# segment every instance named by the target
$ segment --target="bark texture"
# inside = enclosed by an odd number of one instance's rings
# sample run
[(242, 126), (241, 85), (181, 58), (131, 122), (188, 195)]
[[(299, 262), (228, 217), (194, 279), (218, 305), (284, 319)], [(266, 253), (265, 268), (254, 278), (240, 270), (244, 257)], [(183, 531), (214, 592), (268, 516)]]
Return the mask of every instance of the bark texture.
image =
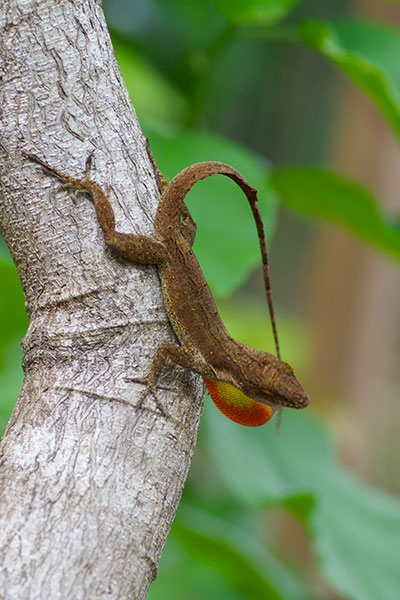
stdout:
[(20, 274), (31, 324), (23, 341), (25, 378), (20, 397), (2, 442), (0, 470), (0, 596), (3, 600), (119, 598), (143, 599), (156, 574), (158, 561), (179, 501), (194, 448), (202, 402), (202, 385), (197, 377), (179, 368), (166, 371), (158, 394), (147, 397), (140, 411), (136, 407), (144, 388), (129, 379), (147, 374), (158, 342), (173, 336), (164, 310), (156, 268), (149, 266), (138, 266), (114, 256), (105, 245), (92, 204), (86, 196), (69, 190), (56, 191), (60, 185), (21, 155), (21, 149), (37, 154), (55, 167), (77, 177), (83, 176), (86, 155), (94, 149), (93, 178), (109, 190), (119, 230), (150, 235), (159, 192), (145, 148), (145, 143), (116, 62), (99, 0), (10, 0), (0, 5), (0, 66), (1, 74), (0, 153), (0, 225)]

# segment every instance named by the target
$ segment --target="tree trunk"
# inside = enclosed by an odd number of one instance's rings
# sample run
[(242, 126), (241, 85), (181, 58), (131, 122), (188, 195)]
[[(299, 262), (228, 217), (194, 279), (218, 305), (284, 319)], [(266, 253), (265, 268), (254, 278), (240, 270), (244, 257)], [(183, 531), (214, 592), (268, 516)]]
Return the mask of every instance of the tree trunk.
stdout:
[(115, 59), (99, 0), (48, 0), (44, 2), (9, 0), (0, 7), (1, 133), (0, 225), (21, 277), (30, 324), (23, 342), (25, 380), (19, 399), (2, 441), (0, 476), (0, 597), (4, 600), (122, 598), (144, 598), (156, 572), (160, 555), (177, 508), (195, 444), (201, 408), (202, 385), (197, 377), (180, 368), (166, 369), (161, 386), (137, 408), (145, 387), (131, 380), (148, 374), (157, 343), (173, 336), (163, 305), (157, 271), (153, 266), (137, 266), (113, 255), (107, 248), (89, 197), (67, 189), (57, 191), (58, 183), (21, 155), (22, 149), (37, 154), (52, 165), (78, 178), (83, 175), (86, 156), (94, 149), (93, 179), (109, 190), (119, 231), (152, 235), (152, 224), (159, 193), (142, 135)]

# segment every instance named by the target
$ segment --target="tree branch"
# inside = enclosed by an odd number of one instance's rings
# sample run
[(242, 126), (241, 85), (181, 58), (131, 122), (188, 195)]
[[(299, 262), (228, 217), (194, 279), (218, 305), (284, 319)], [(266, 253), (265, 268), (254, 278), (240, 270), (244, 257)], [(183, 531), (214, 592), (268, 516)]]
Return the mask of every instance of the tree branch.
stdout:
[(163, 305), (156, 268), (135, 265), (112, 255), (106, 246), (90, 200), (84, 195), (68, 190), (57, 191), (58, 184), (20, 154), (23, 149), (37, 154), (57, 168), (79, 178), (83, 173), (87, 154), (94, 149), (93, 179), (109, 190), (119, 230), (150, 235), (159, 193), (142, 135), (119, 72), (99, 2), (92, 0), (57, 0), (35, 3), (11, 0), (0, 8), (1, 37), (0, 62), (2, 81), (0, 226), (19, 271), (31, 324), (23, 341), (25, 382), (3, 440), (0, 473), (0, 597), (6, 599), (57, 598), (144, 598), (156, 572), (159, 559), (180, 498), (194, 448), (201, 409), (202, 385), (197, 377), (179, 368), (166, 371), (161, 388), (136, 409), (144, 388), (130, 380), (148, 373), (158, 342), (174, 338)]

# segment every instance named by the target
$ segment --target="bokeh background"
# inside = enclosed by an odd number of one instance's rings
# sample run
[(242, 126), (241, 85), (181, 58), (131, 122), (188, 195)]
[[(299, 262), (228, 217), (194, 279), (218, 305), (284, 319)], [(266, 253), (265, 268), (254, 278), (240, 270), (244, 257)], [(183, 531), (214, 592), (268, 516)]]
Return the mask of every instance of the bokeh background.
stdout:
[[(150, 588), (149, 599), (321, 599), (398, 600), (400, 587), (400, 457), (399, 446), (400, 330), (400, 231), (399, 210), (400, 178), (398, 143), (400, 132), (400, 2), (331, 0), (103, 0), (104, 8), (121, 70), (140, 121), (159, 166), (169, 180), (186, 165), (201, 160), (220, 160), (234, 165), (258, 190), (268, 235), (272, 283), (283, 357), (291, 363), (313, 402), (305, 412), (285, 410), (279, 436), (272, 423), (258, 429), (246, 429), (225, 419), (207, 398), (194, 461), (180, 507), (164, 552), (157, 581)], [(194, 187), (188, 202), (198, 226), (196, 250), (231, 335), (261, 349), (274, 352), (263, 286), (256, 232), (245, 200), (228, 180), (213, 178)], [(3, 241), (0, 247), (0, 417), (4, 428), (22, 383), (20, 341), (27, 324), (18, 277)]]

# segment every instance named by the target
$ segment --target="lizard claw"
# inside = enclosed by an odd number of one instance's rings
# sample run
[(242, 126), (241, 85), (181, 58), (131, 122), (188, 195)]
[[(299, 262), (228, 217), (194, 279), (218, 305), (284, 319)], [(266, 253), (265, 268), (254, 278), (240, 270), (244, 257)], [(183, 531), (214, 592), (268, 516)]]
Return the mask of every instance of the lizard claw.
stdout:
[[(136, 407), (138, 411), (141, 409), (146, 398), (148, 394), (154, 392), (154, 386), (149, 381), (149, 377), (145, 377), (141, 378), (137, 377), (133, 377), (131, 378), (125, 378), (125, 381), (139, 383), (146, 386), (146, 388), (140, 396), (139, 401)], [(163, 408), (154, 395), (155, 404), (163, 416), (167, 418), (167, 416)]]
[(137, 377), (129, 377), (125, 378), (125, 381), (132, 382), (140, 383), (143, 384), (147, 384), (148, 382), (148, 378), (146, 377), (141, 378)]
[(86, 159), (85, 167), (86, 171), (86, 180), (90, 180), (90, 170), (92, 165), (94, 154), (94, 150), (92, 150), (88, 155)]

